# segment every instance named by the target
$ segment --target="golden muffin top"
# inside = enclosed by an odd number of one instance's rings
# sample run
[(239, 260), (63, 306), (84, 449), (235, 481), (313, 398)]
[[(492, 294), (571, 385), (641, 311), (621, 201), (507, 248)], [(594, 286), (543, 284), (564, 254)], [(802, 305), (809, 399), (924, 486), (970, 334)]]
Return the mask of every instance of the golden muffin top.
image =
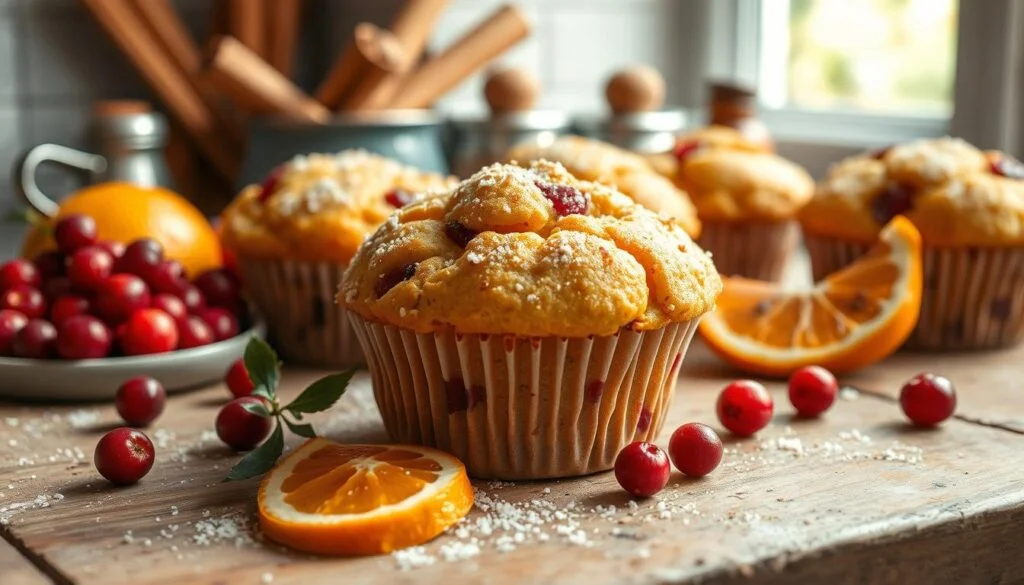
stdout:
[(711, 310), (723, 284), (708, 254), (699, 248), (679, 225), (646, 209), (610, 187), (574, 178), (560, 163), (537, 161), (528, 168), (498, 164), (486, 167), (445, 194), (427, 196), (395, 212), (360, 248), (345, 274), (338, 300), (366, 319), (422, 332), (452, 329), (459, 333), (577, 337), (614, 334), (624, 327), (645, 331), (696, 318)]
[(226, 246), (242, 256), (253, 258), (347, 263), (368, 234), (385, 220), (390, 213), (426, 191), (451, 188), (457, 181), (453, 178), (420, 171), (387, 158), (360, 150), (346, 150), (335, 155), (323, 154), (301, 155), (275, 169), (263, 184), (247, 186), (223, 213), (223, 234)]
[(680, 136), (674, 151), (675, 165), (663, 156), (659, 164), (662, 171), (671, 173), (678, 185), (689, 193), (701, 220), (725, 222), (767, 221), (779, 221), (793, 218), (814, 192), (814, 181), (803, 168), (769, 151), (762, 145), (748, 140), (735, 130), (719, 126), (713, 126)]
[(571, 174), (583, 180), (603, 183), (611, 186), (645, 207), (676, 220), (692, 238), (700, 234), (700, 224), (696, 210), (687, 194), (656, 171), (644, 157), (604, 142), (577, 136), (564, 136), (545, 147), (534, 144), (523, 144), (512, 148), (506, 155), (506, 160), (516, 163), (528, 164), (538, 160), (549, 160), (561, 163)]
[(801, 213), (800, 218), (805, 230), (816, 234), (872, 242), (883, 225), (896, 215), (905, 214), (920, 231), (925, 244), (936, 246), (998, 246), (1024, 244), (1024, 165), (1002, 153), (981, 151), (961, 139), (946, 138), (920, 140), (849, 158), (835, 164), (818, 188), (814, 198)]

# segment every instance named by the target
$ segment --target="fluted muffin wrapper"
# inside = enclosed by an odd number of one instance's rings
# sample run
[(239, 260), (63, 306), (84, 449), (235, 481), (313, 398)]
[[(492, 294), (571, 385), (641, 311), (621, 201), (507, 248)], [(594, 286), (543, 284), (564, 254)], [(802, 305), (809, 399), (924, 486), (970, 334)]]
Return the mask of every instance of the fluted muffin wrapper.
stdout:
[(367, 357), (376, 401), (392, 440), (436, 447), (458, 456), (475, 478), (518, 480), (577, 476), (610, 469), (620, 449), (634, 440), (653, 440), (660, 432), (673, 395), (681, 362), (697, 328), (697, 320), (673, 324), (657, 330), (640, 332), (624, 330), (612, 336), (581, 338), (458, 335), (452, 332), (424, 333), (368, 321), (352, 312), (350, 318)]
[(363, 361), (363, 355), (357, 338), (347, 318), (347, 311), (335, 301), (336, 293), (347, 265), (339, 263), (267, 260), (239, 257), (239, 265), (246, 288), (267, 323), (270, 338), (285, 361), (320, 367), (341, 368)]
[[(925, 246), (922, 252), (924, 285), (921, 310), (917, 326), (905, 346), (911, 348), (933, 350), (955, 350), (988, 349), (1014, 345), (1024, 340), (1024, 247), (992, 248), (938, 248)], [(816, 280), (844, 267), (866, 253), (870, 245), (849, 240), (804, 234)]]
[(797, 234), (793, 221), (769, 222), (745, 222), (735, 223), (717, 222), (708, 220), (703, 222), (703, 227), (699, 242), (702, 248), (712, 253), (712, 258), (719, 273), (725, 276), (736, 276), (776, 282), (782, 279), (788, 260), (797, 243)]

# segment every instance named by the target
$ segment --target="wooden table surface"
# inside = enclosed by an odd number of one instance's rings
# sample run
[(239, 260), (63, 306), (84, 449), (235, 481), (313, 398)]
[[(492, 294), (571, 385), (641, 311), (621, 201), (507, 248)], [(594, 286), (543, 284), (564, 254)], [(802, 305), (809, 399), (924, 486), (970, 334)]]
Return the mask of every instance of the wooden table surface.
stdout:
[[(221, 446), (211, 431), (216, 412), (228, 394), (221, 386), (174, 397), (150, 434), (157, 446), (157, 465), (139, 485), (118, 489), (108, 486), (91, 467), (91, 452), (100, 435), (118, 421), (108, 405), (56, 407), (0, 403), (0, 533), (11, 546), (0, 546), (0, 582), (4, 585), (54, 582), (99, 585), (177, 583), (217, 584), (496, 583), (831, 583), (1016, 583), (1024, 576), (1024, 403), (1019, 375), (1023, 349), (953, 356), (901, 354), (845, 381), (861, 391), (847, 390), (826, 417), (817, 421), (793, 420), (782, 384), (770, 384), (777, 406), (774, 424), (753, 440), (729, 441), (723, 466), (704, 480), (685, 480), (675, 473), (668, 488), (656, 497), (631, 504), (609, 472), (575, 480), (512, 484), (476, 483), (478, 506), (458, 529), (411, 553), (359, 559), (315, 558), (262, 542), (253, 522), (256, 481), (220, 483), (237, 457)], [(916, 430), (905, 424), (893, 397), (904, 379), (922, 369), (947, 374), (959, 387), (959, 416), (936, 430)], [(661, 444), (678, 423), (695, 420), (715, 424), (712, 405), (719, 389), (734, 375), (697, 345), (688, 356)], [(336, 407), (313, 421), (321, 434), (342, 441), (386, 441), (364, 373)], [(284, 395), (295, 393), (317, 373), (286, 370)]]

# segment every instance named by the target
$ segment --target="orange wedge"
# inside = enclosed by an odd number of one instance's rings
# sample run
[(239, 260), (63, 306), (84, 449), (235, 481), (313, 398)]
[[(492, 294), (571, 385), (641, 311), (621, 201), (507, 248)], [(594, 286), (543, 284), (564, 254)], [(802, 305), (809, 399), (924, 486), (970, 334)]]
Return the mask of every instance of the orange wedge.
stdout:
[(385, 553), (429, 541), (468, 513), (473, 504), (473, 491), (463, 464), (451, 455), (425, 447), (384, 445), (347, 445), (316, 438), (310, 440), (283, 460), (266, 475), (259, 489), (258, 506), (262, 532), (272, 540), (303, 551), (333, 555), (365, 555)]
[(819, 365), (838, 373), (855, 370), (885, 359), (902, 345), (916, 325), (921, 304), (922, 284), (921, 240), (919, 232), (905, 217), (897, 216), (882, 230), (878, 244), (859, 260), (825, 278), (809, 290), (795, 292), (784, 290), (774, 283), (737, 278), (727, 279), (715, 311), (701, 321), (700, 330), (709, 347), (737, 369), (765, 376), (785, 376), (806, 365)]

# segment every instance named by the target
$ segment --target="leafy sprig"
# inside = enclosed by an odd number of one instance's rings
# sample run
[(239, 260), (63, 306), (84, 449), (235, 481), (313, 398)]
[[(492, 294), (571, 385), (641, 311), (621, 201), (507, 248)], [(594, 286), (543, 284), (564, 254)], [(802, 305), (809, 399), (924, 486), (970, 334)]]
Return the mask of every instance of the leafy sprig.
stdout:
[(290, 403), (282, 406), (276, 393), (281, 376), (281, 365), (277, 355), (269, 345), (257, 337), (253, 337), (247, 345), (244, 355), (244, 363), (254, 386), (253, 396), (264, 398), (265, 402), (243, 404), (243, 408), (251, 413), (262, 417), (275, 419), (274, 430), (265, 442), (242, 458), (232, 469), (225, 481), (243, 480), (265, 474), (276, 464), (284, 449), (284, 426), (293, 434), (308, 438), (317, 437), (311, 424), (302, 423), (303, 415), (327, 410), (337, 402), (347, 389), (348, 385), (358, 366), (353, 367), (340, 373), (329, 375), (314, 382)]

